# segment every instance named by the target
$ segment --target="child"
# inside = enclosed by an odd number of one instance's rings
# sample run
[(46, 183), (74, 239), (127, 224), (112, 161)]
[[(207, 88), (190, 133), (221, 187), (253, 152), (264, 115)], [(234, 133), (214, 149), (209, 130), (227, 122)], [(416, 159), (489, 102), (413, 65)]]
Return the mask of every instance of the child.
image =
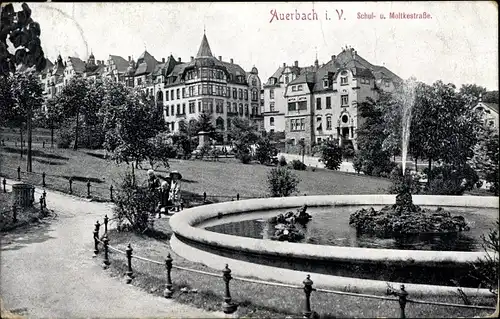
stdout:
[(169, 199), (171, 200), (176, 212), (179, 212), (179, 210), (181, 203), (181, 194), (180, 192), (182, 175), (177, 171), (172, 171), (170, 174), (171, 182), (170, 191), (170, 195)]
[(159, 194), (160, 199), (159, 206), (158, 218), (161, 218), (162, 210), (166, 214), (168, 213), (168, 209), (171, 205), (171, 202), (169, 197), (170, 195), (170, 178), (167, 178), (166, 180), (161, 183)]

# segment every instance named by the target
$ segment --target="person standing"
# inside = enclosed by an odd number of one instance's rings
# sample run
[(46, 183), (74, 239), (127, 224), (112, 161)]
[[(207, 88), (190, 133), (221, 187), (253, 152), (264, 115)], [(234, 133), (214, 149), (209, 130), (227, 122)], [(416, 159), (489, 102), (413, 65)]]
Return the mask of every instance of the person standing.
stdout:
[(171, 181), (170, 190), (170, 196), (169, 198), (172, 202), (173, 207), (174, 207), (176, 212), (180, 212), (179, 211), (181, 204), (181, 183), (182, 175), (177, 171), (172, 171), (170, 174)]
[(170, 195), (170, 184), (171, 182), (169, 177), (167, 177), (161, 184), (159, 195), (160, 199), (158, 207), (158, 218), (161, 218), (162, 211), (163, 212), (168, 215), (168, 210), (171, 206)]

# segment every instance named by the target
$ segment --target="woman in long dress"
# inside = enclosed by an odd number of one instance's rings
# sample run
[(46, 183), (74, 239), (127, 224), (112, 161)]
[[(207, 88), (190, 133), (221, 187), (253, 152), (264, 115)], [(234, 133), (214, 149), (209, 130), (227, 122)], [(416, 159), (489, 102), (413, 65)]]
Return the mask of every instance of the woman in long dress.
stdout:
[(182, 175), (177, 171), (172, 171), (170, 174), (171, 181), (170, 190), (170, 194), (169, 198), (172, 202), (173, 207), (175, 207), (175, 211), (178, 213), (181, 205), (181, 183)]

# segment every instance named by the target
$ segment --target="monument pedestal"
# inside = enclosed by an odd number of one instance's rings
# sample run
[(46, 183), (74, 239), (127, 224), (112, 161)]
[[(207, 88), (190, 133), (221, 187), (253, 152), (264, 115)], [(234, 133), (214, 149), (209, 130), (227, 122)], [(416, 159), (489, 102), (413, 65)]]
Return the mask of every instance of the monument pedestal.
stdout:
[(12, 189), (13, 203), (17, 206), (25, 208), (28, 207), (32, 207), (33, 205), (34, 199), (34, 195), (35, 187), (32, 185), (24, 183), (17, 183), (12, 185)]

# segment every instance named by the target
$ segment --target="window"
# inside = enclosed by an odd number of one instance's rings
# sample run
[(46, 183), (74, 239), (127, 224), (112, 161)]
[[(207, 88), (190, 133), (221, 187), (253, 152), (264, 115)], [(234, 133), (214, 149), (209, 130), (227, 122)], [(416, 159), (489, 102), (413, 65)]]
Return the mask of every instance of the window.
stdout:
[(343, 107), (348, 106), (349, 101), (348, 96), (347, 94), (343, 94), (345, 95), (341, 95), (341, 106)]
[(316, 98), (316, 110), (320, 110), (322, 109), (321, 104), (321, 98), (319, 97), (320, 98)]
[(274, 99), (274, 89), (270, 89), (270, 99)]
[(341, 85), (347, 85), (348, 83), (348, 75), (347, 71), (342, 71), (341, 74)]
[(297, 87), (297, 91), (302, 91), (303, 86), (302, 85), (298, 85)]
[(233, 113), (238, 113), (237, 108), (237, 103), (233, 103)]
[(296, 121), (295, 119), (291, 119), (290, 122), (290, 131), (294, 131), (296, 130), (295, 123), (296, 125)]
[(185, 98), (186, 96), (186, 92), (185, 88), (182, 88), (182, 98)]
[[(165, 107), (165, 116), (167, 116), (168, 118), (169, 114), (169, 107), (167, 104)], [(167, 95), (168, 97), (168, 94)]]
[(295, 102), (289, 102), (288, 105), (288, 111), (295, 111), (297, 107), (296, 105), (298, 104)]
[(142, 85), (142, 78), (138, 78), (137, 80), (137, 84), (138, 86)]
[(239, 94), (238, 95), (240, 100), (244, 99), (243, 98), (243, 91), (244, 90), (240, 89), (238, 91)]
[(233, 88), (233, 93), (232, 91), (233, 95), (233, 99), (237, 99), (237, 89), (235, 88)]
[(193, 97), (195, 95), (194, 92), (194, 86), (190, 86), (188, 89), (188, 97)]
[(169, 93), (170, 92), (166, 91), (166, 101), (169, 101)]
[(258, 94), (256, 89), (253, 89), (252, 92), (252, 101), (258, 101)]
[(229, 98), (231, 97), (231, 92), (230, 88), (226, 87), (228, 88), (225, 88), (226, 92), (226, 97)]
[(332, 130), (332, 118), (331, 116), (327, 116), (326, 119), (326, 130)]
[(173, 105), (171, 105), (171, 115), (174, 116), (175, 115), (175, 111), (174, 110), (175, 106)]
[(342, 123), (348, 123), (348, 116), (347, 115), (343, 115), (342, 118)]
[(274, 112), (275, 110), (275, 102), (270, 102), (270, 112)]
[(174, 90), (171, 90), (170, 92), (171, 100), (174, 100)]
[(230, 130), (231, 128), (231, 118), (228, 118), (227, 121), (227, 129)]
[(488, 123), (489, 126), (494, 126), (494, 121), (492, 120), (491, 119)]
[(231, 113), (231, 102), (227, 102), (227, 108), (226, 112), (229, 113)]
[(208, 102), (210, 113), (213, 113), (214, 109), (213, 111), (213, 102), (209, 101), (211, 102)]
[(329, 97), (326, 97), (326, 109), (331, 109), (331, 97), (327, 96)]
[(213, 95), (214, 93), (213, 89), (213, 85), (209, 84), (211, 85), (208, 85), (208, 93), (209, 95)]
[(274, 126), (275, 125), (274, 122), (274, 117), (270, 117), (270, 126)]
[(305, 130), (305, 120), (306, 119), (302, 118), (300, 120), (300, 130), (303, 131)]
[(245, 104), (245, 115), (248, 116), (249, 114), (249, 108), (248, 104)]
[(242, 115), (243, 115), (243, 105), (241, 102), (239, 105), (239, 114)]
[(316, 120), (316, 127), (318, 131), (321, 131), (322, 129), (322, 119), (321, 117), (317, 117)]
[(176, 92), (176, 98), (179, 99), (180, 99), (180, 89), (177, 89)]
[(182, 106), (182, 114), (186, 114), (186, 105), (185, 102)]
[(323, 80), (323, 84), (324, 88), (328, 88), (329, 84), (329, 83), (328, 79), (324, 79), (326, 80)]
[(181, 114), (180, 109), (180, 104), (177, 104), (177, 112), (176, 112), (178, 115)]
[(257, 82), (255, 78), (253, 79), (252, 80), (252, 86), (257, 86)]
[(305, 101), (302, 101), (298, 102), (298, 110), (307, 110), (307, 102)]
[(198, 103), (198, 113), (201, 113), (202, 106), (202, 102), (200, 100)]
[(288, 84), (289, 82), (289, 78), (287, 74), (285, 77), (285, 84)]
[(291, 89), (292, 87), (292, 92), (295, 92), (296, 90), (296, 86), (292, 86)]
[(248, 100), (248, 91), (246, 88), (244, 91), (244, 100)]
[(189, 113), (191, 114), (195, 113), (195, 102), (189, 102)]

